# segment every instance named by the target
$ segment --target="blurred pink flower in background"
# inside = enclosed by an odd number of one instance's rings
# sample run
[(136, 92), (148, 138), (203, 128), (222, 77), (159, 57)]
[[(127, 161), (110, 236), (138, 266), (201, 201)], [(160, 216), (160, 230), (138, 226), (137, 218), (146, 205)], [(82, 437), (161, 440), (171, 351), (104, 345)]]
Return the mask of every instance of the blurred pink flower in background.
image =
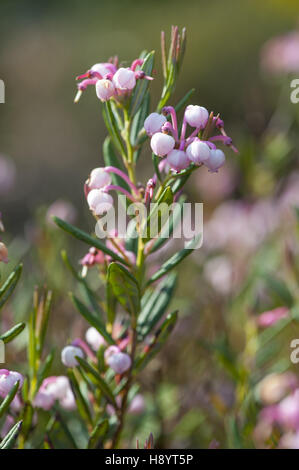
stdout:
[(233, 266), (231, 261), (228, 257), (224, 256), (218, 256), (213, 258), (206, 261), (203, 272), (205, 277), (216, 291), (223, 295), (228, 294), (231, 290), (233, 283)]
[(289, 309), (286, 307), (279, 307), (272, 310), (264, 312), (258, 316), (257, 321), (258, 326), (263, 327), (268, 327), (273, 325), (279, 321), (280, 320), (287, 317), (289, 313)]
[(145, 409), (145, 401), (143, 395), (139, 393), (135, 395), (130, 404), (128, 409), (129, 413), (136, 415), (138, 415), (142, 413)]
[(257, 386), (257, 394), (260, 401), (265, 405), (272, 405), (278, 402), (284, 398), (284, 397), (298, 386), (298, 380), (295, 374), (291, 372), (286, 372), (281, 374), (277, 373), (273, 373), (269, 374), (261, 380)]
[(69, 223), (73, 223), (76, 221), (77, 215), (77, 211), (75, 207), (71, 203), (67, 201), (62, 199), (58, 199), (50, 205), (47, 211), (46, 218), (47, 222), (51, 225), (56, 226), (53, 221), (52, 218), (54, 216), (58, 217), (64, 220)]
[(270, 73), (276, 74), (296, 72), (299, 71), (299, 31), (293, 31), (286, 34), (270, 39), (263, 47), (261, 53), (261, 65), (264, 70)]
[(16, 178), (16, 170), (14, 162), (8, 157), (4, 155), (0, 154), (0, 195), (3, 195), (7, 193), (11, 190), (12, 190), (15, 184)]
[(57, 400), (62, 407), (67, 410), (72, 410), (76, 408), (75, 398), (72, 391), (68, 378), (64, 376), (54, 376), (46, 378), (43, 382), (34, 400), (34, 405), (39, 408), (46, 410), (51, 409), (55, 402)]
[(231, 249), (235, 254), (240, 249), (250, 252), (256, 249), (259, 244), (263, 242), (269, 233), (273, 232), (279, 223), (274, 204), (271, 199), (265, 199), (253, 204), (246, 203), (242, 201), (233, 200), (227, 201), (217, 207), (214, 211), (211, 218), (205, 223), (204, 232), (204, 246), (208, 249)]
[[(216, 176), (213, 172), (209, 172), (207, 168), (203, 167), (200, 172), (196, 175), (195, 182), (196, 187), (200, 191), (203, 198), (208, 201), (218, 201), (222, 200), (226, 197), (231, 194), (235, 187), (236, 183), (236, 177), (232, 169), (229, 165), (224, 165), (221, 171)], [(217, 184), (215, 184), (215, 176), (217, 179)]]

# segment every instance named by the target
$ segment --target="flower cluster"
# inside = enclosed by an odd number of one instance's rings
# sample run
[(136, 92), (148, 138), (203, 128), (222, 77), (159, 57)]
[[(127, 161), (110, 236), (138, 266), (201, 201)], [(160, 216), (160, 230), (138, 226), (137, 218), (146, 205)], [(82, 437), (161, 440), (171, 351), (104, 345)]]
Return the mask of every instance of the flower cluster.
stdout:
[[(214, 142), (218, 141), (230, 147), (237, 153), (236, 149), (232, 144), (232, 139), (225, 134), (223, 121), (212, 113), (209, 114), (206, 108), (196, 105), (188, 105), (185, 110), (180, 134), (179, 131), (177, 117), (175, 109), (171, 106), (167, 106), (162, 109), (162, 114), (157, 113), (153, 113), (148, 116), (143, 124), (146, 132), (151, 138), (151, 147), (154, 154), (160, 157), (166, 157), (166, 161), (172, 169), (178, 172), (189, 167), (192, 163), (196, 165), (204, 164), (208, 167), (210, 171), (216, 171), (225, 163), (225, 155), (223, 151), (217, 148)], [(186, 135), (188, 125), (193, 129), (188, 138)], [(215, 129), (220, 131), (220, 135), (213, 135)], [(171, 117), (171, 122), (166, 118)]]
[(54, 376), (44, 379), (35, 397), (34, 402), (34, 406), (46, 410), (50, 410), (54, 405), (57, 400), (61, 407), (67, 410), (72, 410), (76, 408), (75, 398), (72, 391), (68, 378), (64, 376)]
[(78, 85), (78, 91), (74, 102), (78, 102), (82, 93), (87, 87), (91, 85), (95, 86), (96, 94), (99, 99), (103, 102), (110, 100), (112, 98), (119, 99), (130, 94), (136, 85), (136, 80), (143, 79), (152, 80), (153, 78), (145, 74), (140, 68), (143, 63), (143, 59), (137, 59), (133, 61), (130, 67), (118, 67), (118, 59), (114, 58), (111, 62), (94, 64), (87, 72), (77, 77), (77, 80), (82, 80)]
[(281, 374), (271, 374), (267, 376), (258, 384), (257, 393), (260, 400), (265, 406), (261, 411), (259, 415), (259, 419), (254, 434), (258, 445), (263, 445), (270, 437), (274, 430), (280, 434), (279, 448), (291, 448), (298, 449), (299, 439), (299, 394), (298, 381), (295, 375), (289, 372)]
[(119, 334), (121, 330), (121, 325), (114, 324), (114, 336), (117, 344), (108, 346), (103, 336), (93, 327), (89, 328), (86, 332), (86, 340), (94, 350), (90, 350), (87, 344), (83, 340), (79, 339), (75, 340), (72, 345), (65, 346), (61, 353), (61, 359), (63, 364), (67, 367), (72, 368), (79, 365), (77, 357), (84, 358), (85, 354), (93, 361), (95, 358), (94, 352), (97, 352), (102, 346), (104, 349), (104, 358), (107, 365), (109, 367), (117, 374), (121, 375), (127, 371), (131, 366), (131, 358), (124, 350), (128, 344), (129, 340), (127, 336), (119, 338)]

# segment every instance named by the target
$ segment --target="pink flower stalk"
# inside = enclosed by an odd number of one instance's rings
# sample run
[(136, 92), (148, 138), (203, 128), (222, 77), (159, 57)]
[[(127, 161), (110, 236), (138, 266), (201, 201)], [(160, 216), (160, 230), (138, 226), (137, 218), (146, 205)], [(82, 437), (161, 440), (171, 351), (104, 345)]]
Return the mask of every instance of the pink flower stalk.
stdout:
[(75, 367), (79, 365), (78, 360), (77, 362), (76, 356), (81, 357), (79, 358), (84, 358), (84, 353), (82, 349), (78, 347), (70, 345), (68, 346), (64, 347), (61, 353), (61, 360), (64, 365), (68, 367)]
[(19, 390), (22, 386), (24, 381), (23, 375), (18, 372), (14, 371), (10, 371), (6, 369), (0, 369), (0, 396), (4, 399), (8, 393), (9, 395), (9, 393), (16, 383), (19, 381)]
[(258, 326), (263, 327), (269, 327), (275, 324), (282, 319), (287, 317), (289, 313), (289, 309), (286, 307), (279, 307), (272, 310), (264, 312), (257, 318), (257, 322)]
[(9, 262), (8, 255), (8, 251), (6, 245), (2, 242), (0, 242), (0, 262), (8, 263)]
[[(118, 237), (118, 235), (115, 231), (115, 233), (110, 233), (106, 243), (106, 246), (112, 251), (116, 253), (122, 258), (126, 258), (128, 262), (134, 265), (136, 261), (136, 256), (133, 252), (126, 250), (125, 245), (125, 239), (123, 238)], [(108, 255), (106, 258), (109, 263), (111, 259)]]
[(34, 401), (34, 406), (46, 410), (50, 410), (57, 400), (64, 409), (71, 410), (76, 408), (75, 398), (72, 391), (68, 378), (64, 376), (53, 376), (47, 378), (43, 381), (41, 386), (36, 395)]
[[(178, 172), (187, 168), (192, 163), (196, 165), (204, 164), (212, 172), (216, 172), (225, 163), (225, 156), (222, 150), (218, 149), (214, 142), (220, 142), (225, 145), (231, 147), (233, 151), (237, 152), (237, 150), (232, 144), (232, 139), (224, 132), (224, 123), (218, 116), (214, 118), (213, 113), (209, 116), (208, 111), (203, 107), (195, 105), (188, 105), (185, 110), (180, 136), (179, 135), (177, 119), (175, 109), (171, 106), (164, 107), (160, 116), (158, 113), (153, 113), (148, 116), (144, 123), (144, 127), (147, 133), (152, 138), (150, 143), (153, 153), (160, 157), (165, 157), (169, 167)], [(186, 136), (188, 126), (195, 128), (188, 137)], [(171, 122), (167, 121), (163, 122), (162, 115), (167, 116), (171, 117)], [(219, 135), (209, 135), (215, 130), (221, 131)]]
[(98, 250), (94, 247), (91, 247), (86, 255), (80, 260), (80, 264), (88, 268), (93, 266), (97, 264), (101, 265), (105, 262), (105, 257), (103, 252)]
[(117, 99), (119, 95), (129, 94), (133, 90), (136, 85), (136, 80), (143, 79), (151, 80), (154, 78), (148, 76), (141, 70), (135, 70), (143, 64), (143, 59), (135, 59), (130, 67), (126, 68), (123, 67), (117, 68), (116, 64), (110, 63), (99, 63), (94, 65), (84, 74), (77, 77), (77, 80), (82, 80), (78, 85), (78, 91), (74, 101), (78, 102), (83, 91), (89, 86), (95, 86), (97, 97), (104, 102), (113, 98)]

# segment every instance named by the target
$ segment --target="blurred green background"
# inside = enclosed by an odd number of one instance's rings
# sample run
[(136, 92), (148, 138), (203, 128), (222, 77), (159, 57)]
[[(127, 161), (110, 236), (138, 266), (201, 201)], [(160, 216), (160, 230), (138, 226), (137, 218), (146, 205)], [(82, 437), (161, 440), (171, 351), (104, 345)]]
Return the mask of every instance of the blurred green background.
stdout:
[[(193, 101), (222, 114), (229, 129), (237, 142), (237, 131), (248, 130), (261, 131), (275, 103), (275, 89), (263, 81), (259, 65), (259, 49), (269, 37), (291, 30), (299, 17), (299, 7), (297, 0), (243, 0), (239, 2), (228, 0), (201, 1), (153, 0), (149, 2), (131, 1), (50, 1), (46, 2), (0, 0), (0, 78), (6, 83), (6, 103), (0, 106), (0, 153), (10, 156), (17, 166), (17, 179), (13, 190), (1, 196), (1, 208), (10, 231), (20, 233), (26, 220), (41, 203), (49, 204), (58, 198), (67, 198), (75, 204), (79, 213), (86, 210), (82, 195), (82, 184), (88, 173), (101, 160), (101, 145), (105, 132), (100, 111), (100, 105), (92, 89), (87, 90), (78, 105), (72, 104), (76, 89), (75, 76), (82, 73), (94, 63), (108, 59), (110, 55), (118, 54), (121, 61), (128, 63), (139, 54), (141, 49), (158, 50), (160, 29), (169, 32), (171, 24), (188, 27), (188, 43), (184, 66), (176, 91), (176, 100), (191, 87), (197, 88)], [(156, 79), (153, 85), (157, 97), (161, 85), (159, 56), (156, 62)], [(145, 156), (140, 166), (148, 164)]]

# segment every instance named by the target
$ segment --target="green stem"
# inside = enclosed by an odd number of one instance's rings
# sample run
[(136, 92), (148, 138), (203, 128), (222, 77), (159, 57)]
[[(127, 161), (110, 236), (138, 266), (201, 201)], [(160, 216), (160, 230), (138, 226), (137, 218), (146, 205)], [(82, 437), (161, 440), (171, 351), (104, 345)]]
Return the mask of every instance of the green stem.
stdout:
[(124, 110), (124, 140), (126, 145), (127, 153), (127, 158), (125, 162), (124, 163), (127, 169), (129, 177), (134, 184), (136, 184), (135, 164), (134, 159), (134, 150), (130, 140), (131, 121), (129, 115), (128, 111), (125, 107)]

